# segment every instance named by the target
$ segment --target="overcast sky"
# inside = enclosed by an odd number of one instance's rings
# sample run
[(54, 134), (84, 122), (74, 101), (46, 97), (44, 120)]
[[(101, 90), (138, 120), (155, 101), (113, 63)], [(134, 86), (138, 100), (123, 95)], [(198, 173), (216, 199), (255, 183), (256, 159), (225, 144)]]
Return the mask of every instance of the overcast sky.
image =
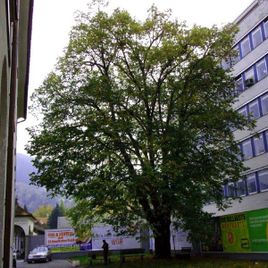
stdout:
[[(29, 95), (40, 85), (48, 73), (52, 71), (58, 57), (62, 55), (63, 50), (67, 45), (69, 37), (70, 28), (75, 24), (74, 15), (76, 10), (86, 10), (87, 4), (91, 0), (35, 0), (34, 7), (33, 23), (32, 42), (30, 70)], [(154, 2), (160, 10), (171, 9), (174, 16), (180, 21), (186, 21), (187, 25), (198, 24), (204, 26), (211, 26), (214, 24), (221, 26), (232, 21), (244, 11), (254, 0), (109, 0), (111, 9), (118, 7), (126, 9), (134, 16), (141, 20), (146, 17), (146, 11)], [(18, 124), (18, 134), (17, 153), (25, 153), (24, 147), (29, 139), (25, 128), (33, 124), (34, 120), (29, 113), (26, 121)]]

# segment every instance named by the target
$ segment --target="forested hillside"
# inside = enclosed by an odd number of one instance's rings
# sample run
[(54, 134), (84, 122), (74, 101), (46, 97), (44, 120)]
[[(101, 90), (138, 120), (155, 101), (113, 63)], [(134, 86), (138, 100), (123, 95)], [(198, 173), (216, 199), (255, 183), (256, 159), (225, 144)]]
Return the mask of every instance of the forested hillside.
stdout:
[[(18, 199), (19, 204), (23, 206), (26, 205), (29, 212), (33, 212), (40, 206), (46, 204), (50, 204), (54, 206), (61, 201), (62, 197), (52, 198), (48, 197), (48, 193), (45, 188), (39, 187), (33, 186), (35, 185), (30, 185), (30, 178), (29, 174), (35, 171), (35, 168), (32, 166), (31, 159), (29, 156), (22, 154), (17, 154), (16, 173), (16, 195)], [(64, 199), (64, 202), (67, 207), (71, 205), (71, 201)]]

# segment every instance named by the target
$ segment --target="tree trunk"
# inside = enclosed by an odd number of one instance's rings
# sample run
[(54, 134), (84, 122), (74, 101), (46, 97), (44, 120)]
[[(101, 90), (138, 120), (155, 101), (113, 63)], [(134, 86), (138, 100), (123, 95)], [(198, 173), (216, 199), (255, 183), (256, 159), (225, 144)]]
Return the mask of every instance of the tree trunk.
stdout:
[(166, 220), (163, 220), (158, 222), (158, 224), (154, 225), (154, 229), (153, 234), (154, 232), (155, 246), (155, 254), (156, 258), (164, 259), (172, 257), (171, 256), (170, 237), (170, 219)]

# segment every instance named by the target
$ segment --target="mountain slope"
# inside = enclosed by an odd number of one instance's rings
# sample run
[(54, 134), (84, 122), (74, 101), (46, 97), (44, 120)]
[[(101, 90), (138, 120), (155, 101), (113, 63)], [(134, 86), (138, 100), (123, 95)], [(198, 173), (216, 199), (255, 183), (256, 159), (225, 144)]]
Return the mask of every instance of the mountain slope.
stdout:
[(37, 171), (34, 167), (31, 162), (31, 157), (23, 154), (18, 153), (16, 157), (16, 196), (18, 200), (19, 204), (23, 206), (26, 205), (29, 212), (32, 212), (42, 205), (47, 204), (54, 206), (62, 200), (64, 200), (65, 206), (71, 206), (72, 202), (61, 197), (60, 196), (52, 199), (48, 197), (48, 193), (44, 187), (38, 187), (30, 184), (30, 173)]

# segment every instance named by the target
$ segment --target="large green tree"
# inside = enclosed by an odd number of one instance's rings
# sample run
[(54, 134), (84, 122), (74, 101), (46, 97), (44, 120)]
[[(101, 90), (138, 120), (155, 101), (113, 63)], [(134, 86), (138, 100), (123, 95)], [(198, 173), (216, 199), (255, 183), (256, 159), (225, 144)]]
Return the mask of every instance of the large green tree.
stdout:
[(132, 226), (141, 220), (149, 225), (153, 232), (155, 240), (155, 252), (158, 257), (168, 257), (170, 253), (170, 229), (171, 219), (175, 219), (187, 230), (200, 229), (200, 224), (207, 215), (201, 210), (207, 202), (213, 201), (220, 207), (224, 207), (225, 203), (221, 193), (222, 185), (229, 179), (234, 181), (239, 178), (243, 165), (237, 156), (239, 152), (231, 128), (243, 129), (248, 121), (232, 109), (234, 100), (233, 83), (229, 70), (224, 70), (221, 66), (222, 61), (232, 56), (232, 49), (234, 30), (232, 26), (207, 28), (196, 26), (190, 29), (173, 19), (168, 12), (160, 12), (152, 6), (145, 21), (141, 22), (133, 18), (125, 11), (116, 10), (110, 15), (101, 11), (93, 15), (89, 13), (81, 14), (79, 23), (72, 29), (69, 43), (64, 55), (59, 61), (56, 68), (36, 91), (33, 98), (37, 110), (43, 117), (42, 123), (30, 130), (31, 141), (27, 151), (34, 157), (34, 164), (39, 171), (32, 176), (32, 182), (58, 194), (75, 197), (79, 202), (80, 210), (85, 212), (87, 220), (100, 217), (102, 221), (118, 226)]

